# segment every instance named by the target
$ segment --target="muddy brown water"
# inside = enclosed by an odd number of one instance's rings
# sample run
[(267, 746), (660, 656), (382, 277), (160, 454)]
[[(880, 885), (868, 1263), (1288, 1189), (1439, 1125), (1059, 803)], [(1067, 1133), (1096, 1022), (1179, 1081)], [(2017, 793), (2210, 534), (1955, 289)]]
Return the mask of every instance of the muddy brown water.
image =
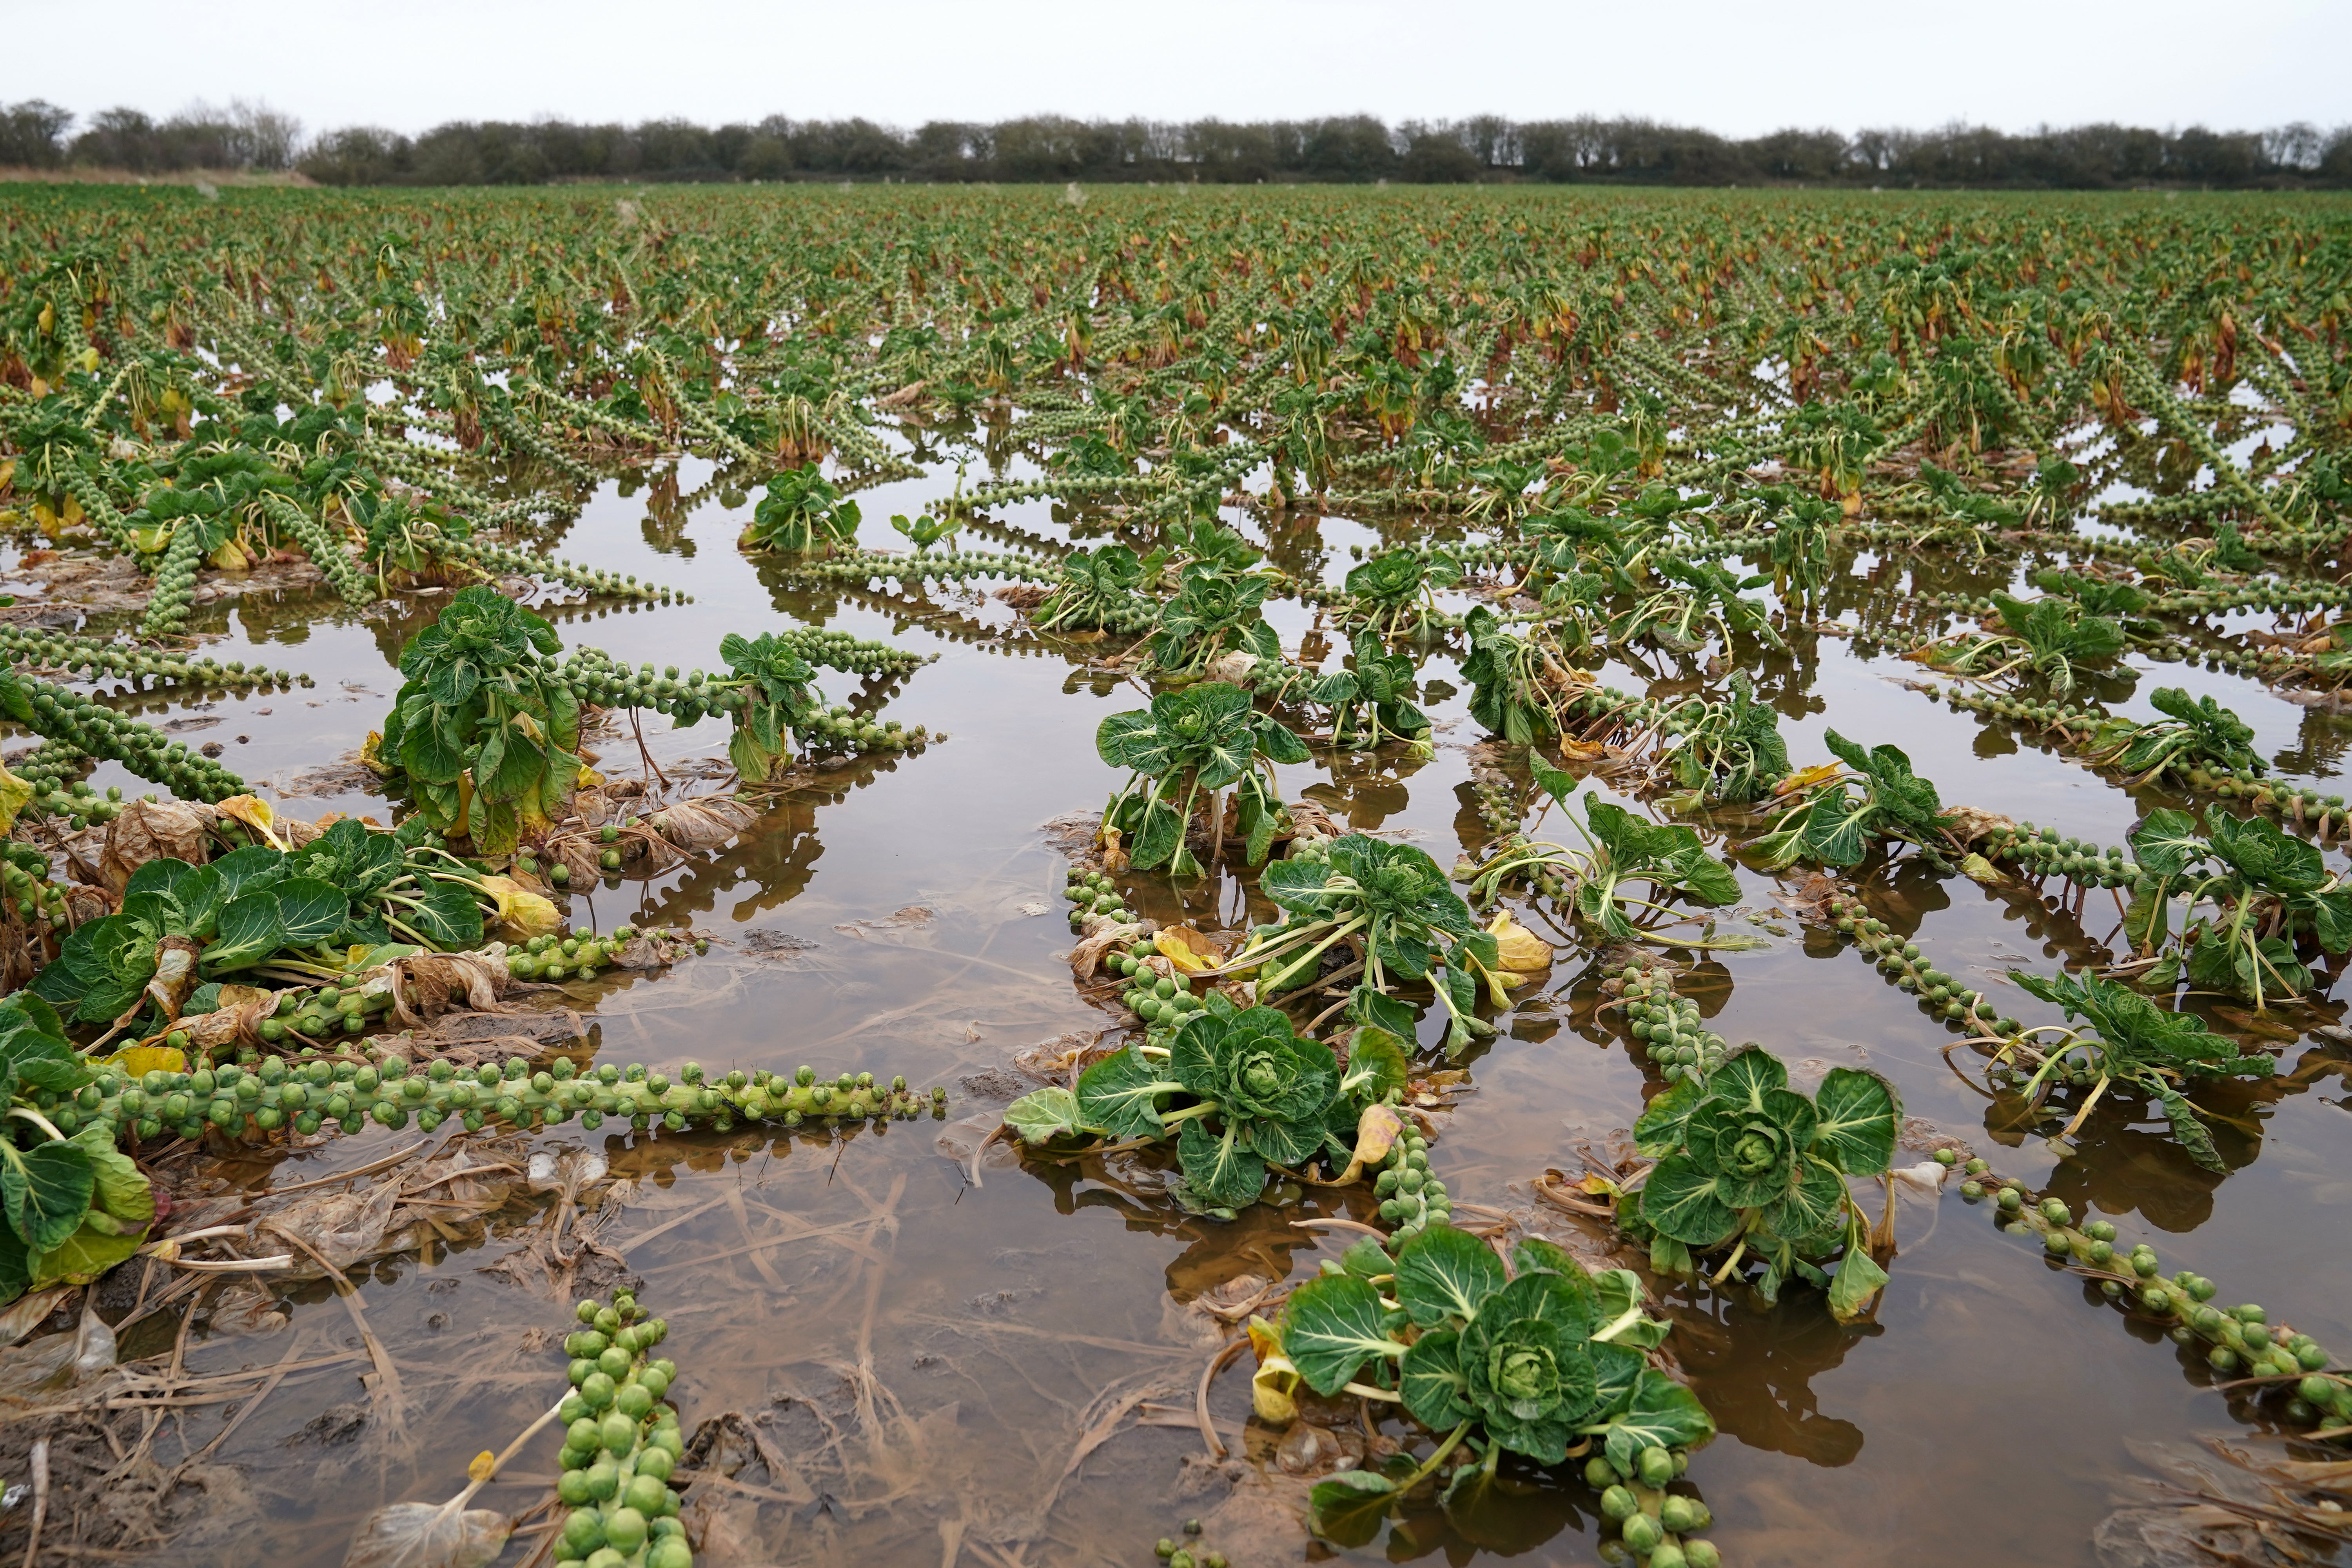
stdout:
[[(538, 1144), (600, 1149), (628, 1186), (597, 1230), (668, 1323), (685, 1426), (739, 1412), (729, 1489), (700, 1488), (705, 1563), (1143, 1564), (1188, 1516), (1238, 1568), (1334, 1555), (1297, 1522), (1314, 1447), (1251, 1424), (1245, 1355), (1210, 1387), (1207, 1408), (1232, 1458), (1209, 1462), (1192, 1401), (1220, 1331), (1197, 1304), (1244, 1281), (1303, 1278), (1345, 1242), (1289, 1222), (1362, 1201), (1287, 1192), (1230, 1225), (1181, 1215), (1149, 1160), (1023, 1163), (972, 1148), (1018, 1082), (1006, 1070), (1024, 1047), (1109, 1024), (1073, 991), (1051, 818), (1097, 808), (1116, 782), (1091, 746), (1099, 719), (1142, 699), (1083, 667), (1095, 644), (1043, 645), (984, 596), (801, 590), (733, 547), (742, 512), (649, 513), (640, 486), (609, 483), (545, 543), (571, 558), (689, 589), (691, 607), (551, 613), (563, 637), (635, 661), (710, 665), (719, 636), (810, 619), (940, 656), (898, 683), (892, 713), (951, 735), (923, 755), (846, 768), (785, 802), (732, 847), (656, 879), (574, 895), (575, 923), (688, 922), (719, 940), (673, 972), (569, 986), (606, 1061), (898, 1073), (951, 1089), (950, 1116), (834, 1138), (772, 1130), (658, 1138), (554, 1128)], [(2246, 1429), (2203, 1367), (1952, 1194), (1906, 1213), (1892, 1284), (1871, 1322), (1843, 1328), (1803, 1289), (1775, 1306), (1670, 1284), (1675, 1350), (1723, 1429), (1690, 1469), (1727, 1563), (1836, 1564), (1923, 1553), (1937, 1562), (2082, 1565), (2118, 1481), (2143, 1472), (2126, 1442)], [(2352, 1344), (2343, 1047), (2312, 1036), (2284, 1045), (2280, 1082), (2214, 1092), (2228, 1177), (2199, 1172), (2139, 1107), (2109, 1100), (2063, 1155), (1950, 1070), (1947, 1032), (1857, 957), (1773, 911), (1773, 878), (1741, 873), (1769, 948), (1717, 954), (1689, 984), (1727, 1039), (1764, 1041), (1808, 1084), (1832, 1064), (1869, 1065), (1898, 1084), (1908, 1113), (2140, 1241), (2337, 1347)], [(350, 1363), (290, 1374), (212, 1457), (247, 1478), (236, 1561), (333, 1565), (371, 1509), (457, 1491), (472, 1455), (501, 1447), (560, 1394), (569, 1303), (527, 1261), (552, 1211), (529, 1207), (359, 1276), (359, 1301), (402, 1375), (407, 1408), (394, 1433)], [(1595, 1026), (1587, 957), (1570, 950), (1468, 1063), (1472, 1079), (1431, 1156), (1459, 1200), (1503, 1207), (1594, 1249), (1608, 1237), (1529, 1201), (1528, 1180), (1630, 1123), (1655, 1086), (1618, 1031)], [(1916, 668), (1838, 637), (1798, 633), (1764, 683), (1800, 763), (1822, 756), (1822, 730), (1903, 745), (1944, 796), (2116, 844), (2137, 816), (2123, 790), (1900, 684)], [(230, 764), (262, 789), (303, 788), (293, 815), (386, 808), (316, 773), (359, 746), (399, 682), (393, 660), (432, 602), (353, 614), (322, 597), (200, 606), (191, 629), (222, 638), (210, 651), (309, 670), (317, 688), (196, 703)], [(1467, 781), (1476, 731), (1459, 695), (1438, 696), (1436, 757), (1419, 765), (1360, 759), (1281, 770), (1287, 796), (1310, 791), (1351, 826), (1405, 838), (1448, 863), (1481, 834)], [(2082, 939), (2073, 918), (2018, 894), (1899, 874), (1871, 883), (1879, 910), (2000, 997), (2012, 963), (2043, 965)], [(1600, 1536), (1580, 1477), (1507, 1469), (1502, 1494), (1475, 1523), (1412, 1510), (1357, 1558), (1592, 1562)], [(2158, 666), (2119, 709), (2139, 718), (2156, 684), (2213, 691), (2258, 729), (2261, 751), (2304, 776), (2336, 773), (2348, 731), (2231, 677)], [(198, 1374), (356, 1345), (346, 1307), (317, 1284), (280, 1294), (286, 1327), (249, 1335), (199, 1317), (187, 1342)], [(226, 1163), (216, 1174), (257, 1190), (369, 1163), (414, 1137), (374, 1130), (287, 1157)], [(1129, 897), (1149, 915), (1234, 924), (1265, 910), (1246, 885), (1134, 879)], [(1921, 587), (1997, 586), (1980, 575), (1862, 555), (1830, 601), (1847, 616)], [(1285, 525), (1271, 543), (1286, 567), (1335, 576), (1376, 529), (1330, 518)], [(520, 1512), (545, 1498), (559, 1439), (549, 1432), (480, 1500)], [(1104, 531), (1044, 503), (998, 512), (1001, 524), (1051, 542)], [(653, 721), (646, 741), (666, 768), (722, 750), (719, 724), (673, 732)], [(861, 495), (868, 520), (916, 510), (929, 477)], [(188, 1447), (208, 1443), (234, 1405), (187, 1414)], [(1308, 617), (1283, 604), (1270, 616), (1294, 644)], [(1318, 1457), (1361, 1442), (1349, 1412)], [(1442, 651), (1423, 679), (1463, 684)], [(838, 700), (859, 683), (829, 671), (820, 682)], [(689, 458), (672, 494), (709, 478)]]

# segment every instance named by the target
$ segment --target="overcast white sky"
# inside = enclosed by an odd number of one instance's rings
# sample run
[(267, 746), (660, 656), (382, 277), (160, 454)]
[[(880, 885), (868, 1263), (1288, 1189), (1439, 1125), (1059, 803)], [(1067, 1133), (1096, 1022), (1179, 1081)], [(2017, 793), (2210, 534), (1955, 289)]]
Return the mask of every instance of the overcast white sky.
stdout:
[(1383, 0), (1202, 0), (1182, 6), (1113, 0), (902, 0), (897, 4), (795, 0), (415, 0), (289, 8), (280, 0), (0, 0), (10, 58), (40, 65), (0, 87), (0, 100), (42, 95), (85, 116), (120, 103), (163, 114), (195, 100), (263, 99), (317, 130), (365, 122), (412, 132), (453, 118), (731, 121), (864, 116), (908, 127), (926, 119), (993, 120), (1044, 110), (1080, 117), (1257, 120), (1368, 111), (1391, 121), (1491, 112), (1523, 119), (1628, 113), (1748, 135), (1783, 126), (1933, 126), (1957, 118), (2011, 130), (2103, 120), (2232, 128), (2352, 121), (2352, 4), (2345, 0), (1691, 0), (1670, 5), (1570, 0), (1490, 0), (1481, 6)]

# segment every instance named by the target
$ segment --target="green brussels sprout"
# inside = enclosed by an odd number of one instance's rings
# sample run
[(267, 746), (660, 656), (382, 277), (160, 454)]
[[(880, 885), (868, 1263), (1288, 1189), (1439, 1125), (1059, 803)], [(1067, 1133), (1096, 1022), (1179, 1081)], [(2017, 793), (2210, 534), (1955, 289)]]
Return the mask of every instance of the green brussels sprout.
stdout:
[(1675, 1476), (1674, 1455), (1664, 1447), (1649, 1447), (1642, 1450), (1637, 1460), (1637, 1475), (1643, 1484), (1654, 1488), (1662, 1488), (1670, 1482)]
[(625, 1506), (611, 1511), (603, 1521), (603, 1533), (606, 1544), (625, 1556), (635, 1553), (644, 1544), (648, 1535), (648, 1521), (645, 1513), (635, 1508)]
[(567, 1520), (562, 1533), (562, 1542), (568, 1555), (574, 1558), (584, 1558), (605, 1542), (604, 1521), (594, 1509), (580, 1509), (573, 1511)]
[(1706, 1529), (1712, 1522), (1711, 1512), (1704, 1502), (1678, 1494), (1671, 1494), (1662, 1501), (1660, 1515), (1661, 1522), (1668, 1531), (1677, 1535)]

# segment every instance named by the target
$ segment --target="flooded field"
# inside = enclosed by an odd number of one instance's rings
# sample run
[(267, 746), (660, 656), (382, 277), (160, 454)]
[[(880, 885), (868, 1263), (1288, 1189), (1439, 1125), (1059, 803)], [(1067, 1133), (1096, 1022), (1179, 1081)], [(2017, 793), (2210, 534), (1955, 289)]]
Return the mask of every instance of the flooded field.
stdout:
[[(0, 1256), (0, 1552), (28, 1560), (995, 1565), (1410, 1560), (1864, 1564), (1894, 1552), (2029, 1565), (2335, 1562), (2345, 1551), (2347, 1143), (2344, 752), (2347, 207), (2307, 200), (1072, 192), (1, 194), (0, 583), (14, 821), (5, 1021), (17, 1107)], [(300, 937), (282, 880), (269, 942), (194, 911), (194, 870), (273, 851), (356, 900)], [(128, 1216), (97, 1186), (60, 1222), (32, 1156), (88, 1132), (110, 1131), (161, 1201)], [(584, 1332), (656, 1402), (632, 1431), (580, 1441)], [(424, 891), (370, 914), (363, 870), (304, 846), (340, 816)], [(670, 1500), (565, 1497), (602, 1443)], [(656, 1348), (582, 1319), (620, 1289), (667, 1327)]]

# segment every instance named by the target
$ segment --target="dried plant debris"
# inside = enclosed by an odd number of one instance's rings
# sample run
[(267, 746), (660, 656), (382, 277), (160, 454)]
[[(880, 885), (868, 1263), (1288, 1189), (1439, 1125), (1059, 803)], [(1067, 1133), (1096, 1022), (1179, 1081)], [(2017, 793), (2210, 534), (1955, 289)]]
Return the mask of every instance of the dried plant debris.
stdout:
[(2094, 1542), (2105, 1568), (2278, 1568), (2340, 1563), (2352, 1543), (2352, 1461), (2297, 1457), (2320, 1450), (2272, 1438), (2209, 1437), (2199, 1443), (2127, 1439), (2130, 1451), (2152, 1473), (2128, 1481), (2117, 1500), (2123, 1504), (2096, 1526)]

